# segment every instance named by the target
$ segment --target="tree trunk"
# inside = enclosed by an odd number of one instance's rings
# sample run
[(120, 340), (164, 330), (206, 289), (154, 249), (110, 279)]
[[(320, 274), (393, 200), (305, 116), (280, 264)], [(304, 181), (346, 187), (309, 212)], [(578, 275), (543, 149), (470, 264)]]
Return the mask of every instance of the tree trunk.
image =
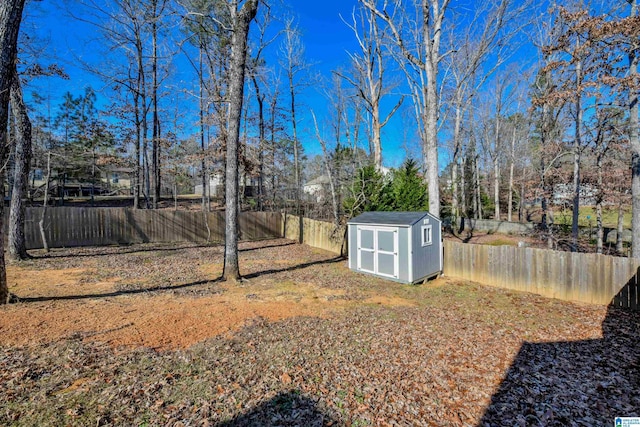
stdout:
[[(462, 121), (462, 109), (459, 102), (456, 103), (454, 124), (453, 145), (452, 172), (452, 216), (456, 219), (460, 216), (459, 207), (459, 197), (457, 173), (458, 161), (460, 150), (460, 132)], [(464, 193), (464, 188), (462, 188), (462, 192)]]
[(289, 76), (289, 82), (291, 105), (291, 113), (293, 136), (294, 171), (295, 191), (296, 213), (299, 219), (298, 236), (298, 242), (303, 244), (303, 224), (301, 208), (301, 198), (300, 189), (301, 183), (300, 174), (298, 142), (297, 135), (297, 125), (295, 105), (295, 88), (293, 82), (293, 75), (290, 71)]
[(157, 65), (158, 60), (157, 51), (157, 22), (158, 18), (157, 9), (157, 0), (153, 0), (152, 33), (152, 95), (153, 113), (152, 136), (152, 159), (153, 181), (153, 209), (157, 209), (159, 201), (161, 184), (160, 179), (160, 125), (158, 111), (158, 88)]
[(494, 220), (500, 220), (500, 205), (499, 200), (500, 178), (500, 170), (498, 158), (497, 152), (493, 160), (494, 178)]
[(624, 209), (623, 204), (621, 199), (618, 206), (617, 230), (616, 243), (616, 251), (620, 254), (622, 253), (624, 248), (623, 245), (624, 218)]
[(382, 160), (381, 137), (381, 128), (380, 117), (379, 104), (375, 103), (371, 106), (372, 112), (371, 118), (372, 120), (372, 144), (374, 159), (374, 163), (375, 167), (378, 172), (382, 172)]
[(51, 153), (50, 150), (47, 154), (47, 172), (45, 180), (45, 189), (44, 194), (43, 207), (40, 220), (39, 221), (39, 229), (43, 245), (45, 252), (49, 253), (49, 247), (44, 225), (45, 220), (48, 207), (48, 200), (50, 180), (51, 168)]
[(31, 160), (32, 128), (24, 102), (19, 77), (15, 68), (11, 91), (11, 107), (16, 119), (16, 137), (15, 160), (14, 178), (10, 209), (9, 224), (8, 249), (9, 257), (15, 260), (30, 258), (26, 249), (24, 230), (25, 207), (24, 202), (26, 195)]
[(238, 12), (236, 13), (231, 44), (231, 57), (229, 73), (229, 102), (226, 165), (226, 202), (225, 259), (222, 279), (236, 281), (240, 279), (238, 252), (238, 191), (239, 183), (238, 168), (239, 164), (238, 157), (240, 126), (242, 111), (246, 58), (247, 52), (247, 41), (250, 23), (256, 15), (258, 6), (258, 0), (247, 0)]
[(136, 132), (135, 154), (134, 169), (133, 209), (139, 209), (140, 205), (141, 181), (140, 158), (142, 141), (141, 143), (142, 134), (140, 112), (140, 94), (136, 90), (133, 96), (134, 100), (134, 109)]
[[(8, 153), (7, 135), (8, 113), (11, 87), (14, 76), (15, 64), (17, 53), (17, 42), (24, 4), (24, 0), (3, 0), (0, 4), (0, 164), (4, 166)], [(4, 229), (3, 224), (4, 212), (4, 203), (0, 203), (0, 305), (8, 302), (9, 296), (6, 275), (4, 252)], [(0, 182), (4, 182), (3, 177), (5, 168), (3, 166), (0, 173)]]
[[(144, 66), (144, 52), (142, 42), (139, 34), (136, 40), (136, 50), (138, 71), (137, 82), (137, 92), (140, 103), (141, 135), (141, 161), (141, 169), (142, 173), (139, 179), (139, 187), (145, 190), (141, 191), (145, 199), (145, 204), (148, 209), (149, 205), (149, 191), (150, 187), (149, 178), (148, 146), (147, 135), (148, 131), (147, 110), (146, 80)], [(136, 162), (140, 162), (139, 157)]]
[(597, 236), (596, 249), (596, 253), (601, 254), (603, 250), (604, 230), (602, 221), (603, 201), (603, 177), (602, 162), (603, 153), (599, 151), (597, 155), (596, 169), (597, 177), (597, 187), (596, 210)]
[(581, 128), (583, 113), (582, 113), (580, 88), (582, 79), (582, 61), (580, 58), (576, 63), (576, 100), (575, 105), (576, 111), (574, 144), (573, 148), (574, 152), (573, 177), (573, 203), (572, 226), (572, 240), (571, 251), (574, 252), (578, 250), (579, 218), (580, 196), (580, 172)]
[(438, 158), (438, 145), (437, 132), (438, 110), (437, 83), (435, 80), (437, 77), (437, 63), (431, 66), (432, 70), (429, 76), (426, 93), (427, 104), (425, 110), (425, 131), (426, 141), (423, 141), (423, 161), (425, 165), (429, 197), (429, 213), (439, 218), (440, 216), (440, 198), (439, 181)]
[(480, 176), (479, 159), (479, 155), (476, 156), (474, 163), (475, 171), (474, 169), (475, 183), (475, 189), (476, 195), (475, 199), (477, 204), (476, 209), (476, 219), (483, 219), (482, 191), (481, 186)]
[(500, 131), (501, 133), (501, 122), (500, 117), (502, 106), (502, 95), (500, 94), (496, 108), (495, 127), (495, 151), (493, 155), (494, 189), (494, 220), (500, 220), (500, 202), (499, 197), (500, 185), (500, 176), (499, 155), (502, 147)]
[[(640, 258), (640, 153), (639, 124), (638, 91), (631, 89), (629, 97), (629, 139), (631, 148), (632, 188), (632, 256), (635, 258)], [(638, 57), (640, 46), (640, 42), (635, 37), (629, 52), (629, 76), (636, 79), (638, 72)], [(631, 16), (638, 16), (637, 0), (631, 0)]]
[(519, 222), (523, 222), (524, 218), (523, 211), (524, 211), (525, 189), (525, 183), (524, 176), (526, 176), (525, 170), (523, 170), (521, 183), (520, 184), (520, 194), (518, 206), (518, 220)]
[(199, 61), (198, 65), (199, 69), (198, 75), (199, 79), (199, 111), (200, 131), (201, 165), (201, 174), (202, 194), (201, 207), (203, 212), (208, 211), (207, 196), (206, 152), (205, 138), (204, 101), (203, 51), (203, 41), (200, 39), (199, 50)]
[(514, 179), (515, 159), (516, 126), (515, 122), (513, 132), (511, 143), (509, 172), (508, 193), (508, 202), (507, 221), (512, 222), (513, 203)]
[(461, 163), (458, 165), (459, 169), (460, 179), (460, 217), (467, 217), (468, 213), (467, 202), (466, 176), (464, 168), (465, 159), (463, 158)]

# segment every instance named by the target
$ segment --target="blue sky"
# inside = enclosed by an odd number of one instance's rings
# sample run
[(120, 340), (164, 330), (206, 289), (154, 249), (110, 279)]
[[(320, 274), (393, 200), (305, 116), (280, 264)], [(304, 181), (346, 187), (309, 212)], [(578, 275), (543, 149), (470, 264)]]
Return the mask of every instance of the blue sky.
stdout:
[[(100, 79), (79, 67), (77, 57), (98, 67), (104, 62), (100, 52), (100, 40), (96, 39), (95, 27), (69, 17), (69, 9), (80, 16), (83, 10), (77, 0), (64, 0), (57, 2), (31, 2), (27, 4), (24, 30), (26, 34), (36, 34), (43, 51), (37, 56), (40, 63), (56, 62), (62, 65), (71, 78), (67, 81), (56, 77), (36, 79), (25, 91), (28, 97), (30, 91), (36, 91), (50, 96), (52, 105), (59, 104), (64, 93), (69, 91), (78, 96), (89, 85), (98, 91), (99, 106), (106, 106), (109, 102), (108, 90)], [(349, 69), (349, 58), (347, 52), (357, 52), (357, 45), (352, 31), (342, 20), (350, 21), (353, 9), (358, 5), (358, 0), (325, 0), (320, 2), (305, 0), (270, 0), (278, 16), (284, 8), (287, 14), (296, 17), (305, 47), (307, 61), (313, 65), (310, 73), (322, 75), (328, 81), (331, 77), (331, 71), (340, 68)], [(390, 167), (398, 167), (408, 154), (420, 158), (420, 145), (415, 130), (417, 124), (412, 114), (411, 99), (407, 95), (403, 106), (383, 130), (382, 140), (384, 165)], [(318, 117), (321, 127), (326, 128), (329, 112), (328, 103), (318, 84), (310, 84), (299, 97), (300, 136), (308, 158), (322, 152), (316, 140), (310, 113), (312, 109)], [(174, 64), (176, 75), (171, 83), (173, 92), (194, 89), (196, 81), (186, 60), (178, 58)], [(473, 8), (473, 2), (458, 0), (451, 5), (459, 10)], [(398, 99), (396, 94), (383, 103), (383, 115), (391, 109)], [(185, 98), (184, 110), (197, 107), (197, 100)], [(279, 42), (267, 54), (267, 61), (276, 62), (275, 51)], [(442, 149), (440, 159), (440, 168), (446, 167), (447, 151)], [(400, 82), (404, 81), (404, 76), (396, 70), (395, 79)]]
[[(67, 81), (56, 77), (36, 79), (26, 89), (27, 96), (34, 91), (50, 96), (52, 106), (59, 104), (64, 93), (69, 91), (78, 96), (88, 86), (92, 86), (98, 93), (99, 106), (108, 105), (105, 86), (101, 80), (78, 65), (77, 57), (98, 67), (101, 61), (94, 28), (69, 16), (68, 9), (78, 13), (81, 9), (71, 0), (58, 3), (50, 2), (29, 2), (27, 6), (23, 29), (25, 34), (36, 34), (42, 50), (37, 56), (40, 63), (56, 62), (62, 65), (71, 78)], [(298, 0), (286, 4), (289, 13), (297, 18), (306, 52), (306, 58), (313, 66), (312, 73), (319, 73), (329, 79), (333, 69), (349, 67), (347, 51), (354, 51), (357, 47), (353, 34), (341, 19), (340, 14), (348, 21), (358, 0), (326, 0), (321, 2)], [(299, 109), (301, 119), (300, 130), (306, 154), (310, 157), (321, 152), (317, 143), (309, 111), (313, 109), (322, 124), (328, 107), (326, 99), (320, 94), (317, 85), (310, 85), (299, 98), (301, 102)], [(400, 114), (398, 118), (389, 123), (383, 135), (383, 156), (387, 166), (398, 166), (407, 154), (399, 142)], [(175, 68), (179, 71), (189, 67), (183, 60)]]
[[(291, 9), (298, 15), (308, 58), (325, 77), (330, 78), (332, 70), (349, 68), (349, 57), (347, 52), (357, 52), (358, 46), (352, 30), (343, 21), (351, 22), (353, 10), (358, 4), (358, 0), (327, 0), (318, 2), (314, 1), (296, 0), (290, 4)], [(407, 155), (407, 149), (413, 157), (420, 156), (419, 144), (416, 135), (407, 135), (402, 124), (407, 122), (406, 114), (403, 120), (400, 110), (383, 130), (383, 158), (385, 166), (396, 167), (400, 165)], [(317, 94), (317, 89), (306, 92), (306, 103), (308, 108), (312, 108), (316, 114), (323, 114), (329, 108), (325, 99)], [(383, 102), (383, 114), (393, 108), (397, 100), (390, 97), (387, 103)], [(320, 152), (316, 144), (309, 144), (309, 152)], [(409, 105), (409, 101), (404, 103), (405, 107)]]

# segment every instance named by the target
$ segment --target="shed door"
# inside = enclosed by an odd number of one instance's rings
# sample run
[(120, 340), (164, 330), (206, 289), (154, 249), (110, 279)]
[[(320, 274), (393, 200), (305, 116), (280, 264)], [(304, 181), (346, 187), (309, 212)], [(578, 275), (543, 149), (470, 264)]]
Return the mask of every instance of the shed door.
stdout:
[(359, 226), (357, 234), (358, 240), (358, 270), (364, 271), (380, 275), (396, 278), (398, 277), (398, 233), (397, 229), (388, 227), (373, 227)]

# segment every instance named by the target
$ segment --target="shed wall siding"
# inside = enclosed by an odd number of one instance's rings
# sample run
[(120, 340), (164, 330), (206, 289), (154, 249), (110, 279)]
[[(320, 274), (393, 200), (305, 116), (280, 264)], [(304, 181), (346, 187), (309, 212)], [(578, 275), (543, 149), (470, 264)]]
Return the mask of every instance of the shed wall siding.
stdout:
[(407, 283), (411, 281), (410, 279), (409, 272), (410, 255), (408, 247), (409, 232), (409, 228), (405, 227), (400, 227), (398, 234), (398, 253), (399, 263), (398, 280), (402, 282)]
[(413, 253), (412, 257), (413, 275), (412, 281), (417, 281), (440, 272), (440, 267), (441, 257), (440, 252), (442, 248), (441, 243), (441, 228), (439, 222), (429, 217), (424, 217), (429, 219), (429, 222), (432, 226), (432, 244), (422, 247), (422, 228), (423, 222), (421, 221), (412, 227), (412, 231)]

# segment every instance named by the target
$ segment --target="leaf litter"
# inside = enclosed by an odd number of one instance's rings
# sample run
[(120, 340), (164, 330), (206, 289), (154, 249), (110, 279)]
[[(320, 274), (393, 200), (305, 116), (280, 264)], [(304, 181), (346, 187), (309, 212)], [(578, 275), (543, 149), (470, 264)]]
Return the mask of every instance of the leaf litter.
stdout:
[(606, 425), (617, 416), (640, 416), (639, 314), (591, 305), (570, 303), (443, 278), (420, 286), (406, 286), (350, 272), (345, 262), (329, 254), (283, 240), (241, 244), (241, 269), (247, 279), (237, 286), (215, 281), (223, 266), (220, 246), (146, 245), (121, 248), (86, 248), (55, 250), (51, 256), (9, 265), (10, 289), (22, 301), (0, 309), (0, 425), (178, 425), (367, 426), (424, 425), (453, 426), (505, 426)]

